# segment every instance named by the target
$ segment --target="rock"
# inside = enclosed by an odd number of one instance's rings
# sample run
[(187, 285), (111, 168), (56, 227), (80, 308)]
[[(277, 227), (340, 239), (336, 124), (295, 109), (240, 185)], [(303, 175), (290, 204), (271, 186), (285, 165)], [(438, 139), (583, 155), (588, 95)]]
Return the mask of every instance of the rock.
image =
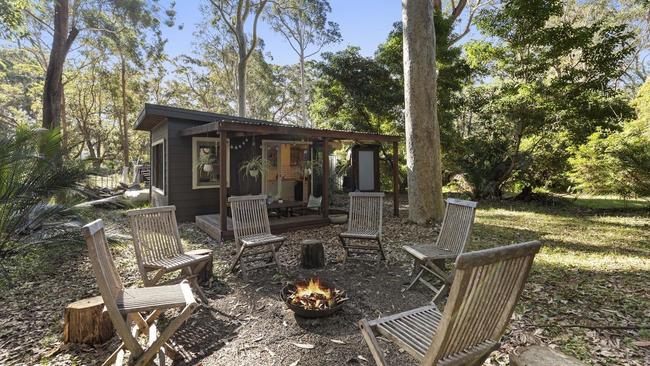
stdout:
[(74, 206), (74, 208), (89, 208), (94, 207), (113, 208), (117, 207), (118, 208), (124, 208), (127, 206), (122, 195), (116, 195), (109, 197), (100, 199), (81, 203)]
[(149, 200), (149, 190), (147, 189), (143, 189), (131, 190), (131, 189), (124, 192), (123, 195), (124, 198), (132, 202), (145, 202)]
[(512, 366), (546, 366), (550, 365), (557, 366), (586, 366), (585, 364), (573, 357), (564, 354), (556, 350), (543, 346), (536, 345), (534, 346), (526, 347), (520, 354), (510, 353), (510, 360)]

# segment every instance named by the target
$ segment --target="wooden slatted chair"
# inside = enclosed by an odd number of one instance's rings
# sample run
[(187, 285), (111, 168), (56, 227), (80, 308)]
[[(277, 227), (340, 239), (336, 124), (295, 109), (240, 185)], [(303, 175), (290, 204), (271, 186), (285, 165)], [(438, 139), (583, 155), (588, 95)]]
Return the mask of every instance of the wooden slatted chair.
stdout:
[(449, 297), (442, 314), (434, 304), (370, 321), (364, 319), (358, 322), (363, 336), (378, 366), (386, 365), (386, 361), (375, 337), (376, 332), (398, 345), (418, 360), (419, 364), (428, 366), (481, 365), (493, 350), (498, 349), (500, 340), (505, 331), (526, 281), (535, 256), (540, 247), (540, 242), (534, 241), (463, 254), (459, 256), (456, 262), (455, 274)]
[[(271, 234), (265, 195), (249, 195), (247, 196), (231, 196), (228, 200), (231, 206), (232, 222), (237, 250), (237, 255), (230, 268), (231, 272), (235, 271), (237, 267), (246, 275), (247, 271), (261, 268), (273, 265), (279, 266), (276, 253), (286, 239), (281, 236)], [(262, 262), (262, 264), (252, 265), (256, 262)]]
[[(413, 268), (417, 273), (408, 286), (403, 291), (408, 290), (419, 281), (436, 293), (435, 301), (447, 293), (450, 275), (445, 270), (445, 261), (454, 260), (465, 251), (467, 246), (470, 241), (477, 202), (447, 198), (445, 212), (440, 232), (435, 244), (426, 244), (407, 246), (403, 246), (404, 250), (413, 257)], [(438, 288), (424, 278), (427, 273), (443, 281), (443, 286)]]
[[(163, 207), (148, 208), (128, 211), (127, 215), (131, 226), (137, 262), (141, 276), (146, 287), (168, 284), (177, 283), (183, 280), (188, 280), (204, 304), (208, 304), (208, 300), (198, 282), (197, 275), (208, 263), (212, 259), (210, 250), (203, 250), (201, 254), (185, 253), (179, 233), (175, 213), (175, 206), (161, 206)], [(177, 277), (164, 282), (164, 275), (177, 273)]]
[[(127, 364), (137, 366), (153, 364), (153, 360), (158, 357), (159, 365), (164, 365), (165, 353), (173, 357), (175, 353), (168, 341), (180, 326), (187, 320), (198, 305), (192, 293), (189, 283), (185, 281), (175, 285), (162, 286), (143, 288), (125, 289), (116, 268), (105, 237), (103, 224), (101, 220), (97, 220), (81, 228), (86, 240), (91, 262), (106, 309), (116, 332), (123, 342), (118, 348), (102, 365), (118, 364), (122, 366), (126, 349), (131, 353)], [(155, 321), (163, 311), (171, 308), (180, 308), (180, 312), (165, 328), (158, 337)], [(142, 347), (138, 341), (139, 336), (144, 333), (148, 334), (147, 347)]]
[[(351, 192), (349, 195), (350, 199), (348, 225), (348, 230), (339, 234), (339, 238), (346, 253), (346, 257), (352, 253), (356, 255), (379, 252), (381, 260), (385, 260), (385, 255), (381, 244), (383, 212), (383, 201), (384, 193), (378, 192)], [(356, 239), (376, 242), (376, 245), (358, 245), (347, 243), (345, 239)]]

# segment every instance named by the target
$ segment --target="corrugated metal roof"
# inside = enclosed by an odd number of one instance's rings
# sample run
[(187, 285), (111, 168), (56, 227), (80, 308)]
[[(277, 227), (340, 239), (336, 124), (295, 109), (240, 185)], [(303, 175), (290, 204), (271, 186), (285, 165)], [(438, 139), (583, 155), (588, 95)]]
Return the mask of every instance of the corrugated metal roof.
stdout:
[(370, 137), (375, 136), (389, 137), (397, 139), (397, 136), (385, 135), (374, 133), (355, 131), (304, 127), (291, 124), (280, 123), (257, 119), (234, 116), (210, 112), (199, 111), (183, 108), (161, 105), (147, 103), (137, 118), (134, 129), (139, 130), (149, 131), (166, 118), (175, 118), (189, 120), (198, 122), (197, 126), (207, 123), (214, 122), (226, 122), (245, 125), (265, 126), (283, 128), (287, 128), (305, 131), (322, 131), (343, 133), (348, 133), (353, 135)]

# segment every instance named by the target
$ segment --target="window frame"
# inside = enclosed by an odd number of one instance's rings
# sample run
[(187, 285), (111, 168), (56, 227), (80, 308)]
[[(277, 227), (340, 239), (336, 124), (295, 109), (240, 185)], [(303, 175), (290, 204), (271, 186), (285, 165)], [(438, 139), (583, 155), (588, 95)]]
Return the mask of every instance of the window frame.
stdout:
[[(198, 185), (198, 172), (196, 167), (198, 159), (197, 150), (199, 142), (209, 142), (214, 143), (217, 151), (219, 151), (219, 145), (220, 137), (192, 137), (192, 190), (203, 189), (213, 189), (221, 187), (221, 180), (218, 184), (202, 185)], [(230, 141), (231, 140), (227, 139), (227, 157), (226, 172), (227, 188), (230, 188)]]
[[(150, 185), (152, 190), (162, 195), (166, 195), (166, 170), (167, 172), (166, 165), (167, 167), (166, 149), (165, 151), (166, 145), (165, 140), (166, 139), (162, 138), (151, 143), (151, 174), (151, 178)], [(154, 147), (159, 146), (157, 145), (162, 145), (162, 161), (161, 165), (162, 173), (161, 177), (162, 183), (162, 187), (158, 187), (154, 185), (154, 181), (155, 173), (157, 170), (156, 164), (154, 164)], [(156, 171), (153, 170), (156, 169)]]

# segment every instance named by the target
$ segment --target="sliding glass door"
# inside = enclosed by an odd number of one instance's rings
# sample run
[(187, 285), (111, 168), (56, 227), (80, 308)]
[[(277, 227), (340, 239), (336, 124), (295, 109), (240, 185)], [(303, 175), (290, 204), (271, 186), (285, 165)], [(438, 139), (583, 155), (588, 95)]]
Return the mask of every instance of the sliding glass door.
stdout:
[(313, 171), (310, 158), (311, 155), (310, 150), (311, 144), (307, 142), (298, 142), (265, 140), (262, 144), (263, 157), (267, 160), (268, 167), (263, 175), (262, 189), (262, 193), (271, 197), (275, 200), (294, 201), (307, 201), (310, 193), (310, 182)]

